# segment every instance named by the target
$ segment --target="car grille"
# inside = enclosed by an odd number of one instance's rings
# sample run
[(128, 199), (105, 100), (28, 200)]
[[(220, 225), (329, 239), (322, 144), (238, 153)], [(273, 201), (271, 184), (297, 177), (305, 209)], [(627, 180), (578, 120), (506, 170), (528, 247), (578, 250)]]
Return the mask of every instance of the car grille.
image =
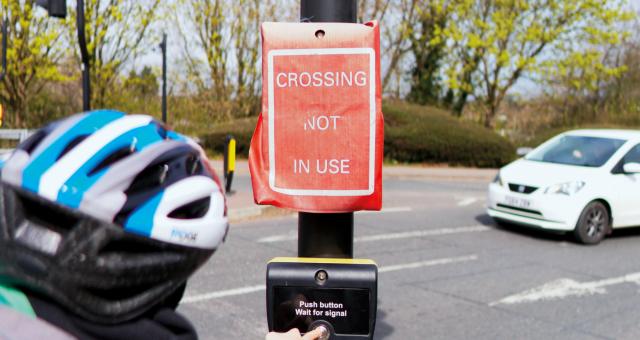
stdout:
[(519, 184), (509, 183), (509, 188), (512, 192), (516, 192), (524, 194), (529, 194), (537, 190), (538, 188), (536, 187), (523, 185)]
[(514, 210), (531, 214), (536, 215), (543, 216), (541, 212), (540, 211), (522, 208), (512, 206), (498, 203), (497, 205), (498, 207), (507, 209)]

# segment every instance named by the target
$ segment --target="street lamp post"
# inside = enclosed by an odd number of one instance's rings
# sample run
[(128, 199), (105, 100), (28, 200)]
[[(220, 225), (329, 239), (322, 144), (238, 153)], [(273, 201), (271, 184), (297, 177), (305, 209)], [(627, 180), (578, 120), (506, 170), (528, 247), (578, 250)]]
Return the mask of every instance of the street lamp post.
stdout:
[(2, 61), (2, 70), (0, 73), (0, 81), (3, 80), (6, 74), (7, 66), (7, 50), (8, 20), (6, 17), (3, 21), (2, 28), (2, 57), (1, 55)]
[(167, 121), (167, 96), (166, 85), (167, 81), (166, 77), (167, 69), (167, 64), (166, 60), (167, 58), (166, 54), (167, 46), (167, 35), (168, 34), (164, 33), (160, 46), (162, 54), (162, 120), (165, 124)]
[(83, 97), (83, 110), (87, 111), (91, 110), (91, 96), (90, 73), (90, 63), (85, 34), (85, 23), (84, 0), (77, 0), (77, 12), (76, 16), (77, 32), (81, 55), (82, 63), (82, 75)]

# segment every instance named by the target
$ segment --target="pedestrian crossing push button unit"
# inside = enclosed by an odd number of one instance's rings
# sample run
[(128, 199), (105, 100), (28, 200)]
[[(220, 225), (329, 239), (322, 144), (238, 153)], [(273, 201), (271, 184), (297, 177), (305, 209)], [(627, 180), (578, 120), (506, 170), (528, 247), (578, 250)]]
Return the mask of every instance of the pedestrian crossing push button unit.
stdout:
[(377, 306), (377, 267), (374, 261), (361, 259), (303, 258), (293, 258), (279, 257), (270, 261), (267, 268), (267, 308), (269, 331), (285, 332), (293, 328), (298, 328), (302, 334), (319, 327), (324, 327), (328, 332), (328, 339), (372, 339), (374, 331)]

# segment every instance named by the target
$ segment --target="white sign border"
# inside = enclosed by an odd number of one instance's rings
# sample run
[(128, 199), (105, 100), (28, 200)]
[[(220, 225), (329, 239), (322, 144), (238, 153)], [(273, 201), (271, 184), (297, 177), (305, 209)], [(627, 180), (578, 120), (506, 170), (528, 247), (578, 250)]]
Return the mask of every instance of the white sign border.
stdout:
[[(375, 92), (376, 88), (375, 57), (375, 52), (373, 48), (328, 48), (326, 49), (285, 49), (271, 50), (268, 54), (268, 82), (267, 86), (268, 98), (268, 105), (269, 161), (269, 185), (272, 190), (280, 193), (295, 196), (366, 196), (370, 195), (374, 192), (375, 166), (375, 143), (376, 121), (376, 103)], [(274, 76), (273, 72), (274, 56), (326, 55), (353, 55), (356, 54), (364, 54), (369, 55), (370, 63), (370, 112), (369, 165), (369, 175), (368, 188), (365, 190), (326, 190), (304, 189), (289, 189), (276, 187), (275, 182), (275, 148), (274, 125), (275, 121), (274, 96)]]

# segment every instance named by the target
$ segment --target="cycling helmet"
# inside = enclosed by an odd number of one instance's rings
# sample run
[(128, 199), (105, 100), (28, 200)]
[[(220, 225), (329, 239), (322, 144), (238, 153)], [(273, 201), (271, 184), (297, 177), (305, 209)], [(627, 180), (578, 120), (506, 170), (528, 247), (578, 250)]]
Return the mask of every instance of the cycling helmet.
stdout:
[(2, 166), (0, 182), (0, 280), (27, 287), (48, 296), (78, 315), (95, 322), (116, 323), (131, 319), (149, 310), (181, 288), (189, 276), (209, 258), (225, 238), (228, 227), (224, 194), (203, 150), (192, 140), (167, 129), (151, 117), (143, 115), (126, 115), (118, 111), (102, 110), (75, 115), (53, 123), (39, 130), (19, 145)]

